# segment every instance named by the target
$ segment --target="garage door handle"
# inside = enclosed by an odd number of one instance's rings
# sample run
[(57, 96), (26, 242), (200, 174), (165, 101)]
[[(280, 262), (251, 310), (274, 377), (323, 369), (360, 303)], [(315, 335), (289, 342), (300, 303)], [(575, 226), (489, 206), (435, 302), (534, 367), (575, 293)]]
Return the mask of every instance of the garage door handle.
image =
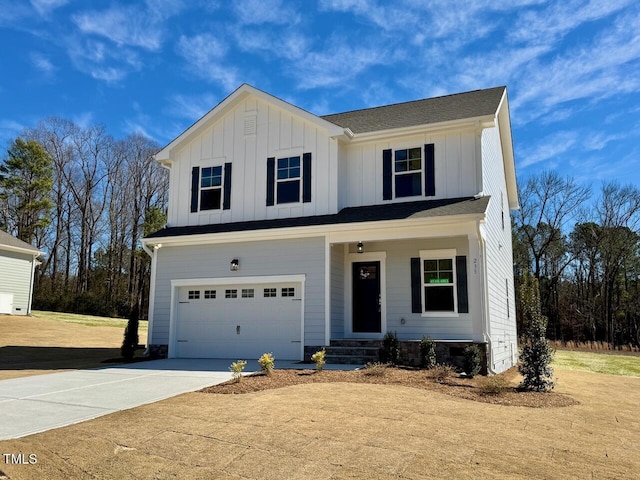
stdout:
[(191, 302), (185, 301), (179, 301), (179, 304), (184, 304), (189, 303)]
[(302, 301), (302, 299), (300, 298), (296, 298), (298, 299), (295, 298), (291, 300), (294, 301)]
[(178, 343), (188, 343), (188, 340), (177, 340)]

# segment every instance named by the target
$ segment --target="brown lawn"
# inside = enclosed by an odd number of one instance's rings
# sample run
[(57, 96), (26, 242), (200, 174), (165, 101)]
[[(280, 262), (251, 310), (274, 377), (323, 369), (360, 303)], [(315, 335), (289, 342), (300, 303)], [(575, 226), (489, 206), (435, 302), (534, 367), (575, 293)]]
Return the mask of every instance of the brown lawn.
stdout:
[(98, 367), (108, 365), (104, 360), (119, 359), (124, 329), (111, 326), (90, 326), (43, 318), (20, 316), (8, 316), (0, 315), (0, 380), (4, 379), (48, 373), (73, 369)]
[(197, 392), (17, 440), (0, 442), (1, 452), (37, 454), (36, 465), (0, 465), (9, 479), (72, 479), (76, 478), (125, 479), (344, 479), (443, 479), (488, 478), (627, 479), (640, 478), (640, 420), (637, 413), (640, 402), (640, 379), (566, 370), (557, 370), (557, 393), (579, 402), (571, 406), (538, 408), (498, 405), (451, 396), (442, 391), (391, 384), (343, 383), (310, 383), (235, 395)]

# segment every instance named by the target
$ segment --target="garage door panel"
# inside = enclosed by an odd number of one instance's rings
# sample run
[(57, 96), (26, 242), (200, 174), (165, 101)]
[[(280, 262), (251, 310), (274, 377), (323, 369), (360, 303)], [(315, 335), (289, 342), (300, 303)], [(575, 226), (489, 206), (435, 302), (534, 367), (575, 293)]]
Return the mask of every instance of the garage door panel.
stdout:
[[(258, 284), (238, 286), (231, 285), (223, 286), (185, 287), (180, 289), (176, 328), (176, 340), (175, 345), (177, 357), (246, 359), (255, 358), (266, 352), (272, 352), (277, 359), (299, 359), (301, 354), (301, 313), (300, 284)], [(251, 290), (254, 296), (250, 299)], [(268, 289), (266, 297), (264, 289)]]

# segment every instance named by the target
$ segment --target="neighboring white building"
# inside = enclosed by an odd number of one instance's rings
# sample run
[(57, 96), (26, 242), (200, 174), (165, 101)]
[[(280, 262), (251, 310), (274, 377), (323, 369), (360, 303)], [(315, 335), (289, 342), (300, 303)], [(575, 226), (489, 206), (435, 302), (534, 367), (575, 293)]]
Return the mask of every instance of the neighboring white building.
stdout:
[(31, 314), (31, 307), (33, 291), (34, 268), (39, 264), (37, 257), (42, 253), (36, 248), (10, 235), (4, 231), (0, 231), (0, 314), (27, 315)]
[(389, 330), (408, 343), (429, 336), (436, 340), (443, 355), (459, 356), (462, 345), (474, 343), (486, 346), (488, 371), (500, 372), (515, 364), (517, 355), (510, 210), (518, 208), (517, 191), (507, 91), (500, 87), (319, 117), (245, 84), (234, 92), (156, 155), (156, 160), (170, 171), (168, 226), (142, 240), (152, 260), (149, 342), (152, 352), (177, 357), (255, 358), (267, 351), (282, 359), (300, 359), (340, 339), (380, 339)]

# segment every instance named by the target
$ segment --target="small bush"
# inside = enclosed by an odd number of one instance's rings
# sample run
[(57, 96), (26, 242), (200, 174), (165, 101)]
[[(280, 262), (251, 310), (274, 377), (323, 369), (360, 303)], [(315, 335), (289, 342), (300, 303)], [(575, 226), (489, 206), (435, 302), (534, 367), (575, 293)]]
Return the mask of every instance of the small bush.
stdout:
[(323, 348), (322, 350), (318, 351), (311, 356), (311, 360), (316, 363), (316, 371), (320, 373), (323, 369), (326, 362), (325, 360), (326, 350)]
[(420, 342), (420, 363), (422, 368), (433, 369), (436, 365), (436, 361), (435, 342), (432, 338), (428, 337), (423, 337)]
[(232, 373), (232, 379), (239, 383), (241, 381), (242, 377), (242, 373), (247, 364), (247, 361), (243, 360), (239, 360), (235, 362), (234, 362), (230, 365), (229, 369)]
[(390, 366), (388, 363), (375, 362), (371, 362), (366, 364), (363, 373), (364, 375), (381, 377), (386, 374), (387, 370)]
[(451, 378), (455, 377), (457, 374), (455, 370), (452, 366), (444, 364), (439, 364), (441, 365), (436, 365), (432, 371), (434, 380), (440, 383), (445, 383)]
[(394, 332), (387, 332), (383, 338), (383, 345), (380, 351), (380, 359), (382, 363), (390, 363), (394, 365), (398, 364), (399, 355), (400, 351), (399, 346), (399, 340)]
[(508, 380), (504, 376), (500, 375), (494, 375), (496, 376), (485, 377), (480, 383), (478, 387), (481, 393), (485, 395), (492, 395), (499, 396), (503, 394), (511, 388)]
[(133, 360), (139, 341), (138, 331), (139, 323), (139, 311), (136, 305), (131, 311), (127, 326), (125, 329), (123, 342), (121, 346), (121, 355), (128, 361)]
[(262, 372), (267, 373), (265, 374), (270, 375), (275, 368), (275, 359), (272, 353), (264, 353), (258, 360)]
[(470, 345), (464, 348), (464, 366), (465, 372), (468, 376), (472, 378), (476, 376), (481, 370), (481, 351), (477, 345)]

